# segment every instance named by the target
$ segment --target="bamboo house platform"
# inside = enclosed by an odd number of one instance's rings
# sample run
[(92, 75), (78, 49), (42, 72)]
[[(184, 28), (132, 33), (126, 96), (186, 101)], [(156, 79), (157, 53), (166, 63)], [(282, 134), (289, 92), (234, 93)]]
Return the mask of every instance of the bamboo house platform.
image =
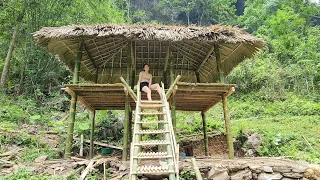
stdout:
[[(46, 27), (34, 33), (35, 42), (52, 54), (73, 72), (73, 84), (66, 85), (64, 89), (71, 95), (69, 129), (66, 145), (66, 157), (70, 156), (73, 136), (77, 100), (81, 101), (92, 112), (91, 125), (91, 135), (90, 158), (93, 154), (93, 144), (94, 118), (96, 110), (111, 109), (125, 110), (123, 153), (123, 160), (127, 159), (131, 133), (132, 110), (135, 105), (135, 92), (134, 88), (137, 83), (139, 74), (144, 63), (149, 63), (153, 83), (163, 82), (170, 95), (168, 99), (170, 103), (172, 121), (174, 128), (176, 123), (175, 110), (202, 112), (205, 149), (206, 155), (208, 144), (206, 133), (206, 112), (218, 103), (222, 101), (224, 113), (228, 143), (229, 157), (233, 158), (234, 156), (229, 115), (227, 104), (227, 98), (235, 89), (236, 84), (224, 84), (224, 79), (232, 70), (236, 66), (246, 58), (250, 57), (264, 46), (264, 41), (249, 34), (238, 28), (219, 25), (205, 27), (189, 26), (137, 25), (101, 24), (92, 26), (82, 25), (73, 25), (61, 27)], [(80, 76), (83, 80), (93, 82), (89, 84), (78, 84)], [(154, 91), (152, 99), (157, 99), (158, 94)]]
[[(196, 111), (205, 112), (218, 103), (222, 100), (221, 96), (229, 96), (234, 92), (235, 88), (235, 84), (209, 83), (190, 83), (178, 82), (173, 93), (175, 97), (176, 106), (176, 110), (189, 111)], [(88, 109), (92, 111), (97, 110), (125, 110), (125, 103), (126, 99), (123, 84), (119, 83), (114, 84), (74, 84), (66, 85), (66, 88), (62, 88), (68, 93), (73, 96), (77, 95), (79, 101), (81, 101)], [(153, 92), (151, 97), (155, 100), (159, 99), (159, 96), (157, 92)], [(135, 100), (131, 97), (129, 100), (131, 107), (135, 107)], [(146, 100), (146, 94), (141, 98)]]

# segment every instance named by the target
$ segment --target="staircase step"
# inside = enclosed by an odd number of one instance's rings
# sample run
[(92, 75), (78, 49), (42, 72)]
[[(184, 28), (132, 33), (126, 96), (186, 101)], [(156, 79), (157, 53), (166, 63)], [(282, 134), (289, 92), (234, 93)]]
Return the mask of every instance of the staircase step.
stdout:
[(138, 134), (159, 134), (166, 133), (170, 132), (163, 129), (158, 129), (160, 130), (141, 130), (135, 133)]
[(163, 105), (161, 104), (142, 104), (141, 103), (140, 108), (145, 109), (156, 109), (163, 108)]
[(169, 123), (167, 121), (161, 120), (146, 120), (148, 121), (145, 120), (143, 121), (138, 122), (136, 123), (142, 124), (146, 124), (159, 123)]
[(150, 140), (148, 141), (140, 141), (139, 143), (135, 143), (136, 146), (142, 146), (157, 145), (168, 145), (171, 143), (164, 140)]
[(152, 166), (142, 165), (144, 166), (139, 166), (138, 165), (137, 170), (136, 172), (132, 172), (132, 174), (146, 174), (161, 173), (175, 173), (175, 172), (171, 170), (171, 171), (167, 168), (169, 167), (157, 166)]
[(166, 113), (162, 112), (158, 112), (160, 111), (156, 112), (143, 112), (137, 113), (140, 115), (162, 115)]
[(157, 101), (149, 101), (141, 100), (141, 104), (162, 104), (162, 101), (158, 100), (159, 101), (155, 100)]
[(170, 158), (173, 156), (170, 156), (166, 153), (168, 152), (141, 152), (138, 154), (139, 155), (132, 158), (141, 159), (155, 159), (166, 158)]

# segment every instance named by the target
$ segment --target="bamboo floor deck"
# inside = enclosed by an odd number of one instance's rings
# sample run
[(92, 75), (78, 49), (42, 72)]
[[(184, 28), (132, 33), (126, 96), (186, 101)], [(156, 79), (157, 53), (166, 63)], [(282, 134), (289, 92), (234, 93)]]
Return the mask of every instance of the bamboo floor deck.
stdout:
[[(173, 94), (174, 95), (170, 96), (175, 98), (176, 106), (176, 110), (189, 111), (200, 111), (205, 112), (214, 106), (222, 100), (222, 96), (228, 96), (232, 94), (235, 90), (236, 84), (210, 83), (192, 83), (178, 82)], [(77, 95), (79, 101), (80, 101), (90, 110), (124, 110), (125, 106), (125, 93), (123, 85), (120, 82), (115, 84), (75, 84), (65, 85), (65, 88), (61, 88), (73, 96)], [(153, 90), (152, 95), (152, 100), (159, 100), (160, 98), (157, 92)], [(131, 96), (129, 99), (131, 107), (135, 107), (135, 101)], [(145, 93), (142, 93), (142, 99), (146, 100), (147, 98)], [(136, 89), (134, 91), (136, 94)]]

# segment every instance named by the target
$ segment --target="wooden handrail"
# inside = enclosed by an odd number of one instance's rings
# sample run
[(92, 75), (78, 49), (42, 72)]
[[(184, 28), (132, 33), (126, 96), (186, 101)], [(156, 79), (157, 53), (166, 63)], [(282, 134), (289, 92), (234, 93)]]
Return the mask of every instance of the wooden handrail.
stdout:
[(134, 100), (135, 101), (137, 101), (137, 96), (134, 92), (130, 87), (126, 81), (125, 81), (123, 77), (120, 77), (120, 79), (124, 86), (127, 90), (130, 95)]
[(171, 95), (173, 92), (175, 86), (180, 79), (181, 77), (181, 75), (178, 75), (174, 81), (170, 86), (170, 87), (167, 92), (166, 95), (167, 100)]

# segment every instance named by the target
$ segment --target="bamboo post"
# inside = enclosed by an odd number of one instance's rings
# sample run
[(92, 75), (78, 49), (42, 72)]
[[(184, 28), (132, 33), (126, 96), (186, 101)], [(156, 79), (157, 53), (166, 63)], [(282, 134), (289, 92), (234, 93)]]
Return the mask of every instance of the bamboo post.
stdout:
[(196, 175), (196, 180), (202, 180), (202, 177), (198, 167), (196, 163), (196, 162), (195, 158), (191, 158), (191, 160), (193, 167), (194, 170)]
[(94, 140), (93, 142), (94, 136), (95, 120), (95, 111), (92, 111), (91, 114), (92, 118), (91, 116), (91, 124), (90, 139), (90, 147), (89, 158), (92, 159), (94, 154)]
[[(71, 155), (72, 144), (73, 138), (74, 126), (76, 111), (77, 95), (75, 95), (71, 97), (71, 100), (69, 114), (69, 122), (68, 126), (69, 130), (68, 130), (66, 142), (65, 157), (69, 158)], [(76, 61), (75, 64), (73, 75), (73, 84), (78, 84), (79, 78), (80, 67), (82, 56), (83, 42), (79, 43), (79, 44)]]
[(232, 136), (231, 131), (231, 125), (229, 117), (229, 110), (227, 104), (227, 97), (223, 95), (222, 98), (223, 107), (225, 123), (226, 127), (226, 131), (227, 141), (229, 157), (230, 159), (234, 159), (234, 149)]
[(208, 142), (207, 129), (206, 118), (205, 113), (201, 112), (203, 126), (204, 142), (205, 152), (205, 156), (208, 156)]
[[(129, 114), (129, 124), (128, 131), (129, 129), (128, 133), (129, 137), (128, 140), (128, 144), (129, 146), (131, 144), (132, 140), (132, 134), (133, 136), (132, 131), (132, 126), (133, 118), (132, 120), (133, 116), (132, 117), (133, 114), (131, 106), (128, 107), (130, 107)], [(131, 151), (130, 146), (129, 147), (130, 152)]]
[(99, 74), (97, 73), (99, 73), (99, 69), (97, 68), (96, 68), (95, 81), (95, 83), (98, 83)]
[(214, 44), (214, 49), (216, 58), (217, 70), (219, 77), (219, 82), (225, 83), (224, 82), (224, 75), (222, 67), (221, 59), (220, 55), (219, 46), (218, 44)]
[[(174, 94), (171, 98), (171, 104), (170, 102), (171, 108), (170, 108), (171, 110), (172, 126), (173, 126), (174, 134), (176, 134), (176, 106), (175, 97)], [(174, 58), (170, 57), (170, 78), (171, 84), (174, 84)], [(181, 78), (178, 75), (177, 79), (177, 81)], [(167, 93), (169, 93), (168, 91)], [(178, 78), (179, 77), (179, 79)]]
[(200, 73), (198, 72), (194, 73), (196, 74), (196, 82), (199, 83), (200, 83)]
[(84, 138), (83, 134), (81, 134), (80, 141), (80, 150), (79, 154), (82, 158), (83, 154), (83, 150)]
[[(129, 93), (130, 89), (132, 92), (132, 90), (128, 85), (127, 89), (128, 89), (125, 94), (125, 115), (124, 128), (123, 149), (122, 160), (125, 161), (127, 160), (128, 152), (129, 133), (129, 120), (130, 122), (129, 115), (130, 108), (129, 97)], [(132, 41), (128, 43), (127, 61), (126, 81), (127, 82), (130, 84), (131, 62), (131, 54), (132, 48), (131, 50), (132, 45)]]
[[(130, 51), (131, 55), (131, 71), (132, 73), (130, 79), (131, 77), (131, 90), (134, 90), (135, 83), (135, 79), (136, 63), (134, 53), (135, 45), (133, 48), (133, 43), (131, 43), (131, 48), (130, 46), (131, 53)], [(129, 136), (128, 141), (129, 139), (128, 145), (130, 145), (132, 141), (132, 123), (133, 121), (132, 116), (133, 118), (132, 113), (132, 108), (129, 103), (130, 110), (129, 111), (129, 124), (128, 128), (129, 132), (128, 131)], [(130, 146), (129, 146), (130, 152), (131, 150)]]

